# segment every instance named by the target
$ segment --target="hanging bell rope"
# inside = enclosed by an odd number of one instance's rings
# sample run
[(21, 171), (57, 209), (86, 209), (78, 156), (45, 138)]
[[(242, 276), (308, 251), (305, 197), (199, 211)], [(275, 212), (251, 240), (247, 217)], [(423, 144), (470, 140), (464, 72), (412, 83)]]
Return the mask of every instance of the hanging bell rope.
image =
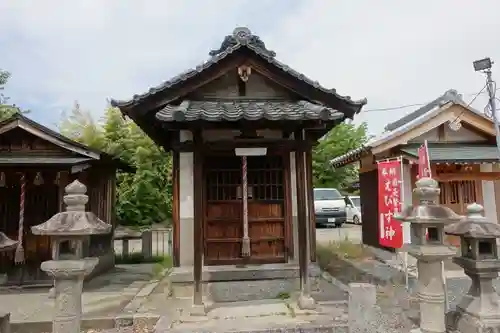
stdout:
[(243, 228), (242, 251), (242, 257), (249, 257), (251, 253), (250, 242), (248, 227), (248, 191), (247, 168), (247, 157), (242, 155), (242, 193), (243, 215)]
[(5, 187), (6, 185), (6, 177), (4, 172), (1, 172), (0, 175), (0, 187)]
[(24, 228), (24, 221), (25, 199), (26, 181), (26, 177), (23, 172), (20, 179), (20, 198), (19, 215), (18, 238), (18, 244), (15, 253), (14, 261), (16, 264), (23, 263), (25, 260), (23, 244)]
[(40, 172), (37, 172), (37, 173), (34, 180), (33, 184), (37, 186), (41, 185), (43, 184), (43, 180), (42, 176)]

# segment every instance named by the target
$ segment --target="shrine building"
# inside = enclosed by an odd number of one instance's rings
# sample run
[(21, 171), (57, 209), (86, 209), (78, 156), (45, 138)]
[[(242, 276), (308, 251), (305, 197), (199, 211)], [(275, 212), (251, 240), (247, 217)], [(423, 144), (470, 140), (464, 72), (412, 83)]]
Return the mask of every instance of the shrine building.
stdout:
[[(194, 283), (194, 305), (202, 305), (201, 283), (214, 280), (249, 279), (266, 279), (272, 269), (273, 279), (282, 272), (294, 272), (301, 277), (301, 293), (307, 298), (309, 263), (315, 260), (315, 229), (314, 212), (308, 213), (313, 204), (311, 150), (318, 139), (346, 119), (352, 119), (365, 104), (365, 100), (355, 101), (319, 84), (277, 60), (275, 52), (269, 50), (261, 39), (246, 28), (236, 28), (233, 33), (225, 37), (219, 48), (209, 52), (208, 60), (127, 101), (112, 100), (112, 104), (141, 127), (154, 141), (173, 155), (173, 182), (174, 274), (186, 271), (185, 277)], [(252, 267), (252, 275), (245, 275), (249, 268)]]

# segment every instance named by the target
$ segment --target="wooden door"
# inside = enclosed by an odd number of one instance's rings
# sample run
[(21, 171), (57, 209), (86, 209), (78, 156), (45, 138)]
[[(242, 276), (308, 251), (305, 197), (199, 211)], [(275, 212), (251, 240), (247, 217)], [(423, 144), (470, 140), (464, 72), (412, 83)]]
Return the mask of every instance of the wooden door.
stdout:
[[(439, 183), (440, 189), (440, 194), (439, 203), (452, 209), (456, 213), (462, 215), (467, 215), (466, 207), (471, 203), (477, 202), (482, 204), (482, 189), (479, 181), (467, 180), (456, 180), (458, 181), (441, 182)], [(461, 173), (465, 171), (462, 165), (440, 165), (435, 167), (435, 170), (437, 175), (445, 173)], [(451, 236), (447, 236), (446, 238), (449, 243), (456, 246), (460, 246), (460, 241), (459, 237)]]
[(204, 171), (206, 187), (204, 229), (205, 265), (240, 264), (247, 263), (251, 264), (284, 262), (286, 257), (285, 248), (285, 205), (283, 160), (282, 156), (251, 156), (247, 158), (248, 200), (248, 232), (251, 243), (251, 253), (249, 257), (242, 257), (241, 253), (243, 233), (242, 168), (241, 156), (207, 156), (204, 165)]

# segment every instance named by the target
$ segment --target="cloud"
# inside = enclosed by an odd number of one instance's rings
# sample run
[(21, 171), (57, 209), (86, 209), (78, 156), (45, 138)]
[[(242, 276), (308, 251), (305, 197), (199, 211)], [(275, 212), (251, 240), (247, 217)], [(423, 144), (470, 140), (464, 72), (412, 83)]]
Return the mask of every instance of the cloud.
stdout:
[[(339, 93), (357, 98), (368, 97), (367, 109), (391, 107), (397, 105), (421, 103), (431, 100), (451, 87), (468, 94), (479, 91), (484, 84), (484, 77), (472, 70), (472, 61), (485, 56), (500, 60), (499, 21), (496, 13), (500, 12), (500, 1), (483, 0), (480, 7), (476, 2), (451, 0), (407, 2), (392, 0), (377, 2), (367, 0), (345, 1), (317, 0), (250, 0), (184, 1), (150, 0), (146, 2), (127, 0), (46, 0), (0, 1), (0, 23), (0, 67), (10, 70), (13, 74), (7, 92), (18, 105), (26, 104), (39, 118), (52, 123), (60, 111), (70, 109), (75, 99), (84, 107), (101, 114), (108, 97), (128, 98), (158, 84), (206, 59), (209, 50), (218, 47), (222, 39), (237, 26), (247, 26), (264, 40), (269, 48), (277, 51), (277, 58), (326, 86), (336, 88)], [(386, 123), (414, 109), (407, 109), (383, 112), (368, 112), (358, 117), (357, 121), (368, 121), (371, 132), (379, 132)], [(483, 95), (474, 105), (482, 110), (485, 100)]]

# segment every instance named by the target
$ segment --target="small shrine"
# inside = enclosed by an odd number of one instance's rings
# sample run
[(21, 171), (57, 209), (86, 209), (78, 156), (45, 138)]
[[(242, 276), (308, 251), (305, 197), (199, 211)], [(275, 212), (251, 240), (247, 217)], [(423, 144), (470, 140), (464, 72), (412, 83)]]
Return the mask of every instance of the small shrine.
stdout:
[[(378, 195), (376, 191), (378, 184), (377, 161), (400, 158), (402, 162), (402, 194), (409, 205), (418, 175), (418, 149), (424, 142), (428, 142), (429, 159), (432, 176), (438, 182), (440, 190), (438, 202), (459, 214), (465, 214), (467, 205), (473, 203), (484, 205), (485, 215), (492, 220), (498, 220), (500, 216), (500, 174), (499, 153), (496, 143), (496, 130), (493, 120), (485, 115), (481, 110), (475, 110), (456, 90), (450, 89), (427, 104), (400, 118), (392, 120), (384, 127), (384, 132), (368, 141), (364, 146), (339, 156), (332, 156), (331, 164), (335, 169), (356, 163), (359, 167), (360, 192), (363, 221), (362, 228), (363, 242), (368, 245), (379, 247), (378, 233), (379, 229)], [(447, 242), (459, 248), (460, 244), (457, 237), (449, 235), (445, 237)], [(417, 204), (416, 198), (412, 203)]]
[(208, 53), (208, 60), (127, 101), (112, 100), (112, 104), (133, 120), (159, 145), (173, 155), (173, 198), (174, 262), (179, 271), (192, 270), (193, 274), (186, 273), (185, 277), (194, 280), (194, 305), (202, 307), (202, 273), (209, 267), (259, 265), (252, 274), (230, 272), (226, 269), (207, 274), (207, 279), (266, 279), (266, 267), (274, 267), (273, 274), (276, 278), (290, 270), (282, 270), (288, 263), (297, 263), (301, 278), (302, 306), (311, 306), (308, 294), (309, 262), (315, 260), (315, 227), (313, 201), (311, 152), (318, 139), (346, 119), (352, 119), (366, 103), (364, 99), (356, 101), (316, 82), (279, 61), (275, 52), (269, 49), (262, 39), (245, 27), (239, 27), (225, 37), (219, 47)]
[[(115, 225), (115, 197), (116, 173), (118, 169), (128, 172), (133, 172), (133, 168), (109, 155), (69, 139), (19, 113), (0, 123), (0, 231), (11, 239), (18, 241), (13, 253), (0, 255), (0, 270), (7, 273), (7, 285), (44, 285), (52, 283), (48, 276), (40, 270), (40, 262), (52, 259), (51, 240), (47, 235), (34, 235), (31, 231), (31, 227), (47, 220), (63, 208), (64, 187), (77, 179), (89, 185), (89, 197), (88, 208), (97, 216), (111, 225)], [(85, 255), (99, 258), (99, 264), (94, 274), (104, 271), (114, 266), (114, 254), (112, 244), (112, 235), (91, 235), (82, 247)]]

